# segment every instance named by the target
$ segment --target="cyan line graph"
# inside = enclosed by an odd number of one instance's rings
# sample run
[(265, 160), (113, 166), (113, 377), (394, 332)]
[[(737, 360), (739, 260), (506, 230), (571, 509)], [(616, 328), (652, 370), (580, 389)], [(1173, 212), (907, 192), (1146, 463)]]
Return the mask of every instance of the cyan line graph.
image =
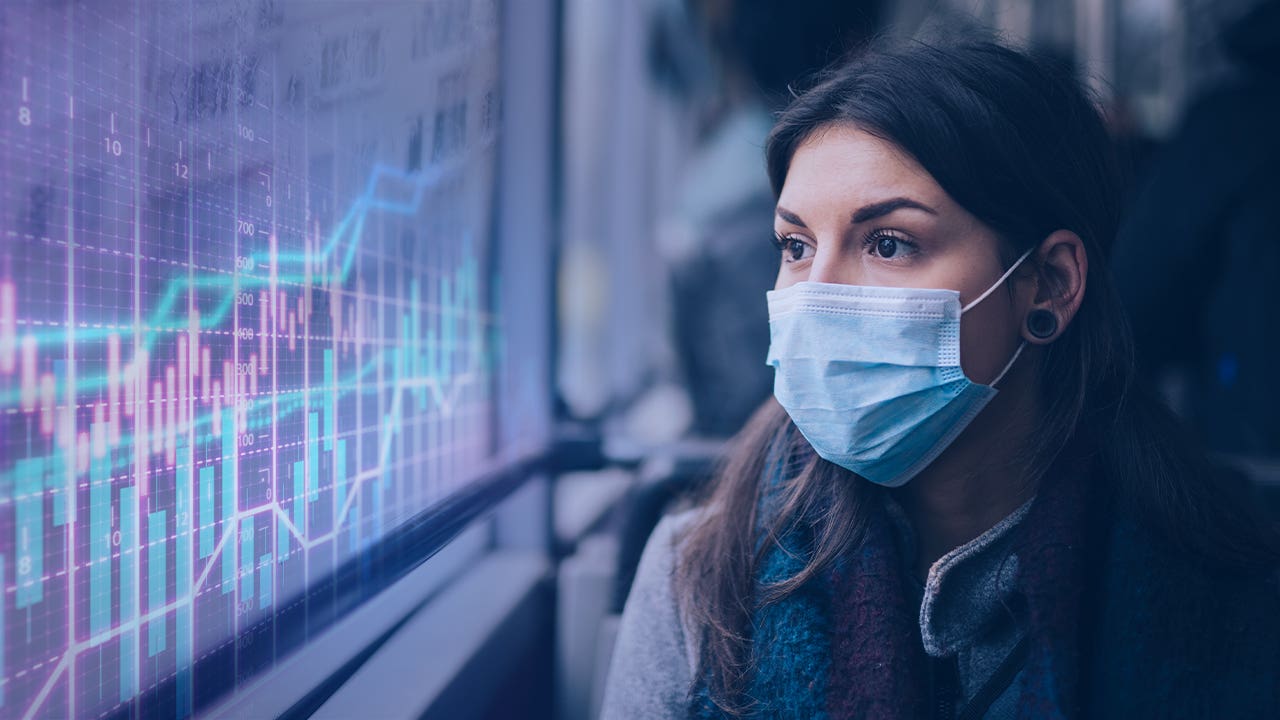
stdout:
[[(493, 363), (488, 349), (501, 343), (495, 328), (491, 336), (482, 328), (477, 265), (473, 254), (467, 252), (452, 279), (441, 281), (440, 338), (418, 337), (418, 318), (405, 315), (400, 347), (380, 350), (350, 374), (341, 378), (326, 376), (326, 385), (273, 394), (274, 411), (270, 417), (248, 417), (259, 404), (251, 399), (245, 408), (245, 429), (262, 428), (306, 409), (310, 396), (327, 393), (339, 398), (355, 391), (359, 382), (390, 364), (392, 398), (381, 424), (376, 463), (349, 477), (329, 531), (309, 536), (304, 521), (305, 496), (314, 497), (314, 488), (301, 488), (301, 476), (295, 473), (294, 515), (287, 512), (279, 495), (264, 504), (223, 515), (217, 540), (210, 552), (200, 551), (206, 565), (188, 586), (178, 585), (175, 599), (69, 645), (23, 715), (35, 717), (79, 653), (121, 636), (137, 636), (144, 627), (152, 633), (150, 652), (156, 650), (153, 622), (177, 611), (189, 610), (221, 557), (225, 593), (232, 544), (246, 521), (268, 514), (304, 550), (334, 539), (340, 532), (364, 482), (384, 477), (391, 460), (394, 439), (402, 428), (406, 393), (426, 399), (445, 416), (453, 412), (459, 394), (487, 376)], [(276, 282), (344, 285), (350, 276), (369, 215), (375, 211), (411, 217), (419, 212), (424, 195), (454, 168), (442, 165), (407, 174), (384, 164), (374, 167), (364, 189), (333, 229), (322, 249), (314, 253), (279, 253), (274, 259), (278, 266), (299, 265), (305, 268), (324, 264), (346, 249), (331, 277), (309, 277), (300, 271), (275, 273)], [(165, 333), (192, 330), (190, 322), (168, 325), (180, 300), (197, 290), (224, 290), (213, 312), (200, 316), (198, 330), (219, 328), (235, 306), (237, 292), (268, 287), (272, 279), (251, 275), (204, 275), (191, 278), (180, 275), (171, 279), (144, 329), (76, 328), (75, 343), (104, 340), (114, 333), (126, 338), (141, 332), (137, 347), (149, 352)], [(188, 422), (198, 444), (216, 436), (213, 413), (198, 413)], [(77, 378), (71, 397), (100, 392), (112, 380), (106, 374)], [(409, 199), (397, 201), (378, 196), (379, 189), (386, 180), (413, 188)], [(451, 350), (462, 346), (458, 317), (467, 319), (465, 364), (455, 370), (448, 358)], [(189, 445), (182, 444), (175, 470), (180, 476), (189, 472), (194, 486), (196, 470)], [(38, 347), (65, 344), (67, 333), (56, 328), (34, 333)], [(138, 440), (133, 434), (121, 434), (114, 460), (127, 467), (128, 452)], [(0, 487), (11, 488), (21, 485), (16, 467), (0, 472)], [(95, 472), (113, 474), (116, 468), (109, 452), (106, 463), (95, 463)], [(13, 389), (0, 396), (0, 405), (13, 405), (20, 392)], [(269, 264), (273, 258), (266, 252), (251, 256), (256, 264)], [(334, 426), (326, 419), (329, 437), (325, 438), (326, 450), (331, 449)], [(240, 544), (253, 564), (252, 542)], [(149, 523), (165, 522), (163, 514), (152, 513)], [(382, 392), (386, 388), (376, 385), (361, 388), (366, 392)], [(309, 432), (308, 443), (313, 448), (321, 439)], [(55, 457), (37, 459), (56, 468)], [(179, 663), (179, 673), (190, 672), (190, 665)], [(121, 564), (121, 593), (127, 579)], [(333, 398), (329, 398), (326, 413), (332, 412)], [(202, 502), (205, 476), (201, 470)], [(337, 449), (346, 457), (341, 440)], [(311, 469), (308, 482), (319, 471)], [(21, 492), (12, 499), (22, 501)]]
[[(352, 268), (368, 214), (375, 210), (406, 216), (416, 215), (426, 191), (456, 167), (445, 165), (434, 166), (417, 173), (406, 173), (390, 166), (380, 164), (374, 167), (364, 190), (332, 231), (323, 249), (313, 255), (302, 253), (279, 253), (276, 261), (315, 265), (325, 261), (337, 252), (344, 237), (351, 236), (342, 264), (331, 280), (338, 285), (345, 284)], [(164, 332), (181, 332), (191, 329), (189, 324), (164, 325), (185, 290), (210, 288), (226, 290), (213, 312), (199, 317), (199, 331), (218, 328), (235, 305), (236, 289), (260, 289), (270, 285), (270, 279), (255, 275), (205, 275), (192, 278), (179, 275), (171, 279), (145, 330), (130, 328), (76, 328), (76, 342), (100, 341), (115, 333), (126, 339), (138, 331), (143, 335), (142, 350), (151, 350)], [(461, 302), (441, 298), (441, 316), (463, 315), (471, 320), (472, 342), (483, 346), (484, 338), (479, 329), (480, 306), (476, 283), (476, 268), (466, 265), (458, 269), (457, 278)], [(382, 178), (390, 178), (413, 187), (410, 200), (398, 202), (377, 198), (376, 191)], [(108, 377), (104, 374), (76, 378), (75, 395), (99, 391), (107, 385)], [(65, 331), (54, 328), (32, 333), (38, 346), (60, 346), (66, 342)], [(391, 353), (382, 351), (338, 385), (343, 388), (371, 371)], [(0, 392), (0, 406), (12, 405), (19, 400), (19, 387)], [(280, 274), (276, 280), (299, 284), (306, 281), (305, 276)], [(258, 252), (251, 255), (257, 264), (270, 262), (270, 254)], [(195, 420), (196, 428), (206, 425), (211, 418), (206, 415)], [(11, 469), (0, 473), (0, 487), (12, 473)], [(456, 337), (440, 337), (441, 344), (456, 342)], [(433, 390), (439, 402), (444, 398)], [(476, 350), (483, 360), (484, 350)]]
[[(458, 162), (430, 166), (419, 172), (407, 173), (385, 164), (378, 164), (372, 170), (364, 190), (332, 230), (324, 247), (317, 253), (277, 253), (276, 262), (302, 265), (323, 263), (338, 251), (344, 238), (349, 238), (343, 260), (331, 279), (337, 285), (345, 284), (354, 263), (367, 216), (371, 211), (378, 210), (409, 217), (417, 212), (426, 192), (442, 178), (458, 169)], [(151, 350), (162, 332), (178, 332), (190, 329), (189, 323), (166, 325), (176, 304), (188, 289), (226, 289), (212, 313), (200, 317), (198, 330), (217, 328), (235, 305), (235, 289), (260, 289), (270, 284), (270, 279), (259, 275), (237, 274), (233, 275), (201, 275), (194, 278), (178, 275), (171, 279), (146, 325), (150, 329), (85, 327), (77, 328), (75, 334), (77, 341), (103, 340), (114, 333), (126, 338), (139, 331), (144, 335), (142, 349)], [(409, 200), (398, 202), (377, 197), (377, 189), (385, 177), (414, 188)], [(38, 347), (65, 344), (66, 332), (55, 327), (32, 333)], [(106, 386), (107, 376), (99, 375), (77, 380), (76, 391), (94, 391)], [(299, 285), (307, 280), (304, 274), (279, 274), (276, 280)], [(255, 267), (270, 263), (269, 251), (251, 253)], [(0, 405), (16, 402), (18, 390), (14, 389), (0, 395)]]

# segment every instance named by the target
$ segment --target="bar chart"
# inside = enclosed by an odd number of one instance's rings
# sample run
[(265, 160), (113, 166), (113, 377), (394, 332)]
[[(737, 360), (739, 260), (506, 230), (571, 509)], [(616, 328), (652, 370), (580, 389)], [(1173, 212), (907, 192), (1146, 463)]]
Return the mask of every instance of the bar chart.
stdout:
[[(495, 9), (492, 3), (408, 3), (347, 16), (272, 3), (113, 3), (17, 3), (0, 10), (0, 160), (0, 557), (0, 715), (20, 717), (104, 716), (158, 708), (182, 718), (276, 660), (333, 618), (311, 615), (317, 582), (406, 519), (462, 488), (492, 452), (492, 396), (504, 346), (487, 237), (497, 121)], [(192, 673), (197, 662), (223, 668), (212, 682)]]

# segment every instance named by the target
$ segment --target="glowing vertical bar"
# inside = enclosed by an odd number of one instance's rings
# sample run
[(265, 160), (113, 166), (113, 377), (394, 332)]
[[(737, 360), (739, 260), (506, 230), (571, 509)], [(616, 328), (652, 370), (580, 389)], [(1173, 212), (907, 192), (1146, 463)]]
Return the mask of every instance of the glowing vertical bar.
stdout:
[(40, 430), (46, 436), (54, 434), (54, 411), (56, 400), (56, 394), (57, 382), (53, 374), (46, 373), (41, 376), (40, 383)]
[(138, 571), (138, 540), (136, 528), (137, 494), (135, 487), (121, 488), (120, 497), (121, 547), (119, 597), (121, 627), (128, 628), (121, 633), (119, 645), (120, 656), (119, 661), (119, 698), (123, 702), (133, 698), (138, 692), (137, 674), (136, 631), (131, 625), (134, 618), (134, 609), (137, 603)]
[(0, 371), (7, 374), (13, 372), (16, 366), (16, 286), (11, 282), (0, 283)]
[(224, 397), (223, 399), (225, 404), (234, 409), (236, 392), (236, 378), (232, 362), (224, 359), (221, 386)]
[(176, 598), (186, 598), (190, 601), (178, 605), (175, 614), (176, 685), (175, 707), (178, 718), (188, 717), (192, 710), (192, 666), (194, 661), (192, 645), (192, 604), (194, 600), (194, 587), (192, 535), (194, 510), (192, 496), (196, 473), (191, 447), (187, 443), (185, 438), (181, 438), (177, 450), (177, 463), (175, 498), (175, 548)]
[(188, 375), (189, 369), (189, 353), (187, 337), (187, 333), (179, 333), (178, 338), (177, 365), (176, 376), (176, 394), (171, 394), (171, 402), (176, 403), (176, 412), (177, 432), (182, 433), (188, 421), (187, 412), (187, 392), (189, 385), (189, 379)]
[[(335, 479), (335, 505), (337, 512), (341, 513), (346, 504), (347, 496), (346, 458), (347, 440), (343, 439), (337, 441), (334, 457)], [(344, 517), (339, 514), (334, 527), (335, 531), (339, 528)]]
[(265, 375), (267, 371), (268, 345), (268, 292), (264, 291), (260, 293), (259, 308), (259, 318), (260, 322), (259, 331), (259, 339), (260, 343), (259, 354), (261, 359), (260, 372)]
[(215, 380), (211, 382), (212, 387), (211, 398), (212, 405), (210, 426), (214, 437), (221, 437), (223, 424), (222, 401), (220, 381)]
[(277, 562), (284, 562), (290, 551), (290, 544), (288, 527), (282, 522), (276, 522), (277, 534)]
[[(423, 360), (422, 354), (421, 299), (420, 283), (415, 279), (410, 283), (411, 342), (409, 343), (410, 361), (408, 368), (409, 375), (418, 377), (422, 370), (420, 366)], [(419, 388), (420, 400), (425, 398), (426, 385)]]
[(141, 496), (147, 497), (149, 488), (148, 467), (149, 463), (147, 413), (149, 399), (147, 395), (149, 367), (149, 355), (145, 349), (139, 349), (134, 356), (134, 381), (136, 385), (134, 422), (135, 472), (136, 484)]
[(304, 486), (305, 472), (304, 462), (297, 460), (294, 464), (293, 483), (293, 523), (300, 534), (304, 537), (306, 533), (305, 522), (306, 515)]
[(135, 398), (136, 384), (134, 380), (135, 367), (133, 363), (126, 363), (121, 372), (122, 408), (122, 415), (125, 417), (133, 417), (136, 409), (134, 402)]
[(50, 457), (49, 472), (46, 476), (46, 484), (53, 502), (53, 523), (55, 527), (61, 527), (68, 521), (68, 506), (71, 499), (67, 492), (64, 479), (66, 471), (65, 462), (66, 454), (56, 446)]
[(189, 371), (192, 376), (200, 375), (200, 367), (201, 349), (199, 336), (200, 324), (200, 315), (199, 311), (195, 309), (191, 309), (189, 313), (190, 324), (187, 334), (190, 340), (189, 355)]
[(17, 554), (15, 585), (15, 607), (21, 609), (39, 602), (43, 597), (43, 553), (44, 525), (43, 508), (45, 463), (42, 457), (20, 459), (15, 465), (16, 525), (15, 547)]
[(108, 336), (107, 347), (107, 408), (109, 428), (108, 439), (111, 446), (117, 446), (120, 441), (121, 414), (120, 399), (120, 341), (118, 333), (112, 333)]
[(172, 465), (177, 464), (176, 451), (178, 424), (177, 416), (178, 398), (176, 380), (176, 369), (170, 364), (165, 370), (165, 396), (167, 400), (164, 404), (163, 420), (165, 428), (163, 439), (163, 446), (167, 462)]
[(165, 425), (165, 410), (167, 406), (164, 396), (164, 385), (162, 381), (157, 380), (152, 383), (152, 401), (152, 425), (150, 453), (159, 454), (165, 450)]
[(207, 403), (210, 399), (211, 363), (210, 350), (207, 346), (200, 349), (200, 355), (201, 399)]
[[(90, 561), (89, 626), (91, 636), (108, 631), (111, 623), (111, 570), (110, 545), (112, 511), (111, 500), (110, 461), (109, 457), (94, 457), (90, 463), (89, 486)], [(101, 434), (105, 432), (105, 426), (94, 425), (92, 434)]]
[(37, 360), (36, 353), (36, 336), (27, 333), (22, 339), (22, 364), (20, 364), (20, 377), (23, 383), (18, 392), (19, 401), (23, 410), (31, 411), (36, 409), (36, 376), (40, 371), (40, 364)]
[(216, 543), (215, 534), (216, 521), (214, 507), (214, 466), (207, 466), (199, 469), (199, 554), (201, 559), (205, 558), (212, 554)]
[(435, 330), (432, 328), (427, 328), (426, 339), (424, 350), (426, 356), (425, 361), (426, 362), (425, 375), (430, 378), (437, 379), (437, 368), (436, 357), (438, 350), (438, 342)]
[(241, 519), (240, 530), (241, 565), (240, 574), (241, 583), (240, 596), (243, 602), (251, 601), (254, 593), (254, 545), (255, 525), (253, 516)]
[[(147, 536), (148, 548), (148, 612), (153, 613), (165, 605), (167, 595), (166, 512), (162, 510), (148, 515), (148, 532)], [(164, 614), (148, 622), (148, 657), (152, 657), (166, 649), (166, 623)]]
[(106, 454), (107, 450), (108, 430), (106, 420), (107, 407), (105, 403), (99, 403), (93, 406), (93, 418), (89, 435), (91, 442), (91, 452), (93, 457), (100, 458)]
[[(80, 432), (75, 437), (75, 452), (76, 464), (75, 466), (77, 474), (83, 474), (89, 472), (90, 451), (89, 432)], [(71, 424), (66, 421), (59, 423), (59, 427), (66, 427)], [(64, 410), (59, 413), (61, 414), (69, 412)]]
[(221, 593), (226, 594), (233, 592), (236, 567), (235, 547), (236, 533), (235, 519), (238, 491), (237, 435), (234, 413), (228, 412), (222, 416), (222, 531), (227, 537), (222, 553)]
[[(324, 412), (325, 416), (324, 439), (324, 448), (326, 452), (332, 451), (334, 446), (334, 440), (337, 434), (336, 405), (334, 397), (335, 387), (333, 350), (326, 348), (323, 352), (324, 386)], [(313, 473), (318, 471), (313, 468)]]
[(319, 465), (319, 450), (320, 446), (319, 431), (319, 418), (318, 413), (310, 412), (307, 419), (307, 436), (306, 440), (308, 456), (307, 481), (308, 500), (314, 502), (318, 497), (318, 492), (320, 470)]
[[(259, 605), (260, 609), (266, 609), (270, 607), (272, 603), (272, 571), (273, 567), (272, 560), (272, 555), (268, 552), (260, 557), (258, 563)], [(0, 571), (2, 571), (2, 556), (0, 556)], [(2, 665), (0, 665), (0, 671), (2, 671)]]
[(37, 394), (38, 359), (37, 354), (37, 339), (33, 334), (28, 334), (23, 337), (21, 348), (20, 377), (20, 405), (23, 410), (29, 412), (36, 408)]

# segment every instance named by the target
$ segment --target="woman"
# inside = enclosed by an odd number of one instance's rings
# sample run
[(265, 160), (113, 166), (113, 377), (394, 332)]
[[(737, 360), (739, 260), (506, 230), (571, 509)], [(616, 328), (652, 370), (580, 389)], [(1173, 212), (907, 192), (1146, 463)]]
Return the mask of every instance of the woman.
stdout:
[(776, 397), (745, 428), (710, 496), (698, 508), (664, 519), (650, 538), (624, 613), (605, 696), (605, 718), (1280, 717), (1279, 544), (1271, 523), (1213, 473), (1164, 408), (1140, 388), (1132, 369), (1130, 342), (1104, 263), (1117, 221), (1118, 186), (1109, 141), (1097, 111), (1068, 71), (997, 44), (877, 48), (832, 71), (781, 114), (765, 151), (777, 203), (774, 233), (781, 256), (776, 288), (768, 297)]

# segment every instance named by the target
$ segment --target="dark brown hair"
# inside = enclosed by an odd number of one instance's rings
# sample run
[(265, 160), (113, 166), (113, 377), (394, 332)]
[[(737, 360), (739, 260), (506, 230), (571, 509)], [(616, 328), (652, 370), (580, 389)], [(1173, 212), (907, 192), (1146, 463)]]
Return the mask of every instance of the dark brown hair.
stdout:
[[(1091, 481), (1105, 485), (1108, 496), (1172, 546), (1204, 560), (1239, 568), (1274, 567), (1280, 555), (1272, 526), (1237, 496), (1213, 483), (1211, 468), (1165, 407), (1135, 377), (1130, 335), (1105, 262), (1118, 223), (1120, 186), (1111, 143), (1097, 108), (1068, 68), (992, 42), (964, 42), (942, 46), (913, 43), (890, 45), (881, 42), (825, 73), (782, 112), (767, 142), (766, 159), (775, 196), (781, 191), (794, 150), (817, 129), (843, 122), (890, 142), (914, 158), (954, 200), (998, 234), (1007, 263), (1058, 229), (1069, 229), (1081, 237), (1090, 259), (1086, 295), (1073, 321), (1042, 354), (1037, 386), (1044, 413), (1037, 433), (1019, 457), (1030, 482), (1048, 471), (1068, 442), (1079, 441), (1095, 456)], [(860, 541), (875, 486), (814, 455), (780, 406), (770, 399), (732, 443), (730, 453), (704, 501), (708, 509), (684, 538), (677, 567), (676, 585), (681, 605), (701, 637), (700, 675), (708, 681), (711, 698), (725, 710), (739, 715), (746, 707), (741, 693), (751, 673), (749, 622), (755, 608), (788, 596)], [(753, 580), (762, 553), (800, 517), (815, 529), (806, 567), (794, 577), (756, 591)], [(766, 540), (756, 553), (756, 504), (769, 453), (781, 452), (792, 460), (781, 511), (765, 528)], [(1043, 282), (1053, 284), (1056, 278), (1037, 267)]]

